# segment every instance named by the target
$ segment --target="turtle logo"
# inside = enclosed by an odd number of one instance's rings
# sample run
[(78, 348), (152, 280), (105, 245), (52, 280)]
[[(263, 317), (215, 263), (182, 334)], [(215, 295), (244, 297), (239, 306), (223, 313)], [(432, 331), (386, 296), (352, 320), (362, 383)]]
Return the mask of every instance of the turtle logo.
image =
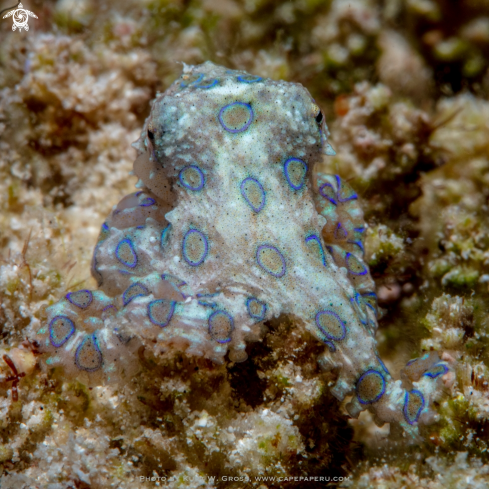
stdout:
[(12, 9), (16, 7), (16, 10), (12, 10), (3, 16), (4, 19), (8, 17), (13, 16), (13, 21), (12, 30), (15, 31), (18, 27), (21, 32), (23, 28), (27, 31), (29, 30), (28, 21), (29, 16), (37, 19), (38, 17), (32, 12), (24, 9), (22, 3), (19, 2), (16, 6), (10, 8)]

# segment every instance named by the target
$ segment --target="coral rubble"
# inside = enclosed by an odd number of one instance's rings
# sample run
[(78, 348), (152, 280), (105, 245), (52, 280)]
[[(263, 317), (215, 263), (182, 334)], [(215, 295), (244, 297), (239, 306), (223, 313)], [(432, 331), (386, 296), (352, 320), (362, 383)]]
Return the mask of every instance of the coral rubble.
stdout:
[[(34, 0), (24, 6), (39, 17), (29, 20), (29, 32), (12, 32), (10, 18), (0, 21), (0, 462), (2, 487), (94, 488), (121, 487), (242, 487), (245, 478), (252, 487), (299, 487), (295, 477), (351, 477), (339, 487), (465, 487), (486, 487), (488, 413), (488, 254), (489, 141), (488, 2), (471, 0), (454, 9), (440, 0), (351, 0), (272, 2), (128, 0), (122, 3), (62, 0), (41, 3)], [(178, 62), (196, 64), (208, 61), (272, 78), (303, 83), (323, 109), (337, 155), (326, 158), (319, 170), (338, 174), (359, 193), (367, 223), (364, 247), (382, 310), (376, 337), (380, 354), (392, 374), (413, 358), (435, 351), (454, 367), (453, 383), (438, 407), (439, 420), (423, 429), (422, 440), (412, 445), (395, 429), (377, 428), (368, 412), (351, 421), (344, 406), (329, 393), (336, 373), (321, 371), (316, 360), (323, 347), (285, 315), (268, 322), (262, 341), (250, 344), (247, 362), (237, 363), (228, 358), (222, 364), (183, 355), (156, 356), (147, 348), (132, 352), (140, 373), (122, 385), (92, 385), (82, 380), (67, 380), (62, 369), (40, 370), (36, 345), (26, 341), (46, 323), (46, 308), (70, 292), (97, 287), (89, 273), (91, 253), (106, 215), (137, 182), (128, 174), (135, 156), (131, 147), (149, 113), (149, 101), (166, 89), (182, 70)], [(287, 478), (286, 482), (258, 481), (261, 475)], [(320, 482), (307, 482), (307, 487), (322, 487)]]

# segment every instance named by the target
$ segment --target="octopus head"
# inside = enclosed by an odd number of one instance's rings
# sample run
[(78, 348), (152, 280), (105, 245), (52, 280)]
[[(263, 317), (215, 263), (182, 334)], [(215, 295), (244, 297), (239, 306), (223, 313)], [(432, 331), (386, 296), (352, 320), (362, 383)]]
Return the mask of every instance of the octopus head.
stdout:
[[(300, 84), (271, 80), (239, 71), (229, 70), (208, 62), (197, 66), (185, 67), (182, 75), (167, 91), (156, 98), (139, 143), (139, 149), (147, 151), (156, 171), (162, 171), (166, 177), (193, 191), (197, 191), (203, 187), (207, 173), (217, 166), (225, 167), (239, 166), (251, 172), (274, 167), (278, 164), (283, 165), (290, 158), (290, 185), (295, 186), (302, 173), (332, 148), (327, 142), (328, 131), (323, 114), (306, 89)], [(308, 162), (304, 166), (296, 161)], [(144, 184), (151, 187), (143, 177)]]

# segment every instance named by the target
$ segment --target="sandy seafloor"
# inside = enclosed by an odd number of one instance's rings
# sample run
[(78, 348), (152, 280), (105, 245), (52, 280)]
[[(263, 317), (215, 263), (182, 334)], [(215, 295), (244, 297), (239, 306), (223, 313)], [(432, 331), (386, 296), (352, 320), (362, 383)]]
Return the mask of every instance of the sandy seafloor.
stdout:
[[(292, 1), (248, 0), (156, 1), (26, 0), (24, 7), (39, 16), (29, 20), (30, 31), (11, 31), (12, 19), (0, 20), (0, 348), (13, 356), (26, 375), (18, 384), (18, 400), (14, 401), (9, 366), (0, 359), (0, 488), (54, 488), (251, 487), (327, 487), (327, 481), (296, 482), (293, 477), (345, 478), (328, 486), (371, 488), (489, 488), (489, 350), (489, 0), (300, 0)], [(138, 137), (153, 97), (180, 75), (181, 63), (196, 64), (208, 60), (263, 76), (303, 83), (323, 109), (337, 154), (325, 159), (322, 170), (340, 174), (360, 193), (368, 224), (366, 252), (384, 313), (377, 335), (380, 353), (393, 374), (409, 360), (430, 349), (448, 353), (456, 362), (456, 382), (439, 403), (439, 421), (422, 429), (423, 442), (409, 443), (398, 430), (375, 426), (368, 412), (350, 421), (343, 406), (328, 393), (331, 380), (316, 364), (317, 342), (284, 317), (271, 323), (265, 341), (252, 347), (246, 363), (217, 365), (182, 356), (143, 365), (142, 373), (122, 387), (90, 387), (63, 378), (62, 372), (41, 370), (33, 357), (15, 350), (45, 319), (45, 308), (71, 290), (96, 287), (89, 271), (91, 255), (101, 224), (115, 203), (134, 189), (135, 177), (128, 176), (136, 153), (129, 144)], [(258, 476), (284, 477), (282, 482), (257, 481)], [(305, 345), (300, 356), (291, 354), (293, 344)]]

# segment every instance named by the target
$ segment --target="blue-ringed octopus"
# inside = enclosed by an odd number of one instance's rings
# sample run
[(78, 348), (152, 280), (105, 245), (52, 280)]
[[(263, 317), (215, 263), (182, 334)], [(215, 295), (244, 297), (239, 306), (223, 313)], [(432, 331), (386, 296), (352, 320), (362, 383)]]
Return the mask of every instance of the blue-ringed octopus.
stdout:
[(304, 328), (325, 347), (318, 360), (323, 370), (335, 370), (339, 375), (331, 392), (340, 400), (352, 396), (345, 408), (353, 418), (368, 408), (377, 423), (396, 422), (415, 435), (418, 424), (433, 420), (432, 405), (442, 390), (442, 379), (450, 367), (433, 352), (411, 362), (402, 370), (401, 380), (394, 380), (377, 353), (375, 337), (379, 312), (374, 284), (364, 257), (365, 222), (356, 192), (338, 176), (322, 174), (315, 168), (329, 155), (335, 155), (322, 111), (301, 84), (273, 80), (227, 69), (208, 62), (197, 66), (184, 66), (182, 75), (163, 93), (157, 94), (140, 138), (134, 144), (138, 155), (134, 165), (138, 191), (123, 198), (103, 224), (92, 259), (92, 274), (98, 282), (98, 290), (73, 290), (47, 310), (48, 318), (36, 335), (47, 367), (63, 366), (66, 375), (94, 384), (118, 381), (138, 369), (137, 351), (142, 345), (160, 355), (173, 349), (222, 363), (227, 355), (233, 363), (247, 360), (247, 344), (264, 338), (266, 321), (283, 314), (293, 318), (297, 328)]

